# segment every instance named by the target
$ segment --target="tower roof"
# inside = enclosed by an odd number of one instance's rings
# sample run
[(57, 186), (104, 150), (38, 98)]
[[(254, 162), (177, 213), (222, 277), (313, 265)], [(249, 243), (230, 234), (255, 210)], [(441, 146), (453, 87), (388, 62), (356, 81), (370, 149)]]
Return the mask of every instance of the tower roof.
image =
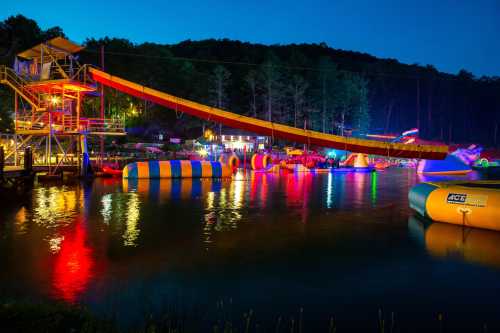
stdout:
[(62, 37), (56, 37), (43, 43), (37, 45), (33, 47), (18, 54), (18, 58), (19, 57), (26, 59), (37, 59), (41, 57), (42, 52), (42, 48), (49, 49), (50, 54), (57, 59), (66, 57), (70, 54), (76, 53), (84, 49), (84, 47)]

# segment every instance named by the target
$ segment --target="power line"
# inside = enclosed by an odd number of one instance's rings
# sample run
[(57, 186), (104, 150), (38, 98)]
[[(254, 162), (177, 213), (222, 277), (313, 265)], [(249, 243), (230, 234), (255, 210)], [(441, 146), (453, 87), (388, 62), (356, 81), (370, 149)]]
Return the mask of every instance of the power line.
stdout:
[[(263, 65), (261, 64), (246, 62), (229, 61), (208, 59), (195, 58), (171, 56), (159, 56), (136, 53), (123, 52), (105, 51), (105, 54), (111, 55), (158, 59), (163, 60), (184, 61), (204, 63), (242, 66), (259, 67)], [(392, 73), (376, 72), (371, 72), (355, 71), (335, 68), (329, 69), (321, 69), (312, 67), (281, 65), (277, 64), (276, 67), (292, 70), (323, 72), (337, 72), (353, 74), (361, 74), (369, 76), (376, 76), (411, 79), (422, 79), (426, 78), (426, 75), (418, 76), (419, 75), (412, 76), (412, 75)], [(437, 76), (433, 76), (432, 80), (442, 80), (457, 81), (458, 77), (453, 77), (452, 74), (443, 74), (449, 76), (443, 77), (440, 72)], [(99, 54), (100, 50), (84, 49), (84, 52)]]

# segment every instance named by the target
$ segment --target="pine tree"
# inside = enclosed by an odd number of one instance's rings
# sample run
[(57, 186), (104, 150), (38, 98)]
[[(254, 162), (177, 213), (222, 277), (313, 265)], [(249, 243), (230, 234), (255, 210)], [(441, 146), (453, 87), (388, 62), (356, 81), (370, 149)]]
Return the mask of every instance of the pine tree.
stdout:
[(283, 85), (281, 81), (282, 74), (279, 69), (278, 60), (273, 54), (270, 54), (268, 58), (260, 67), (259, 73), (260, 75), (260, 83), (264, 105), (264, 111), (265, 119), (269, 121), (275, 121), (280, 119), (274, 119), (280, 117), (279, 109), (284, 93)]
[(249, 98), (249, 115), (253, 117), (257, 117), (257, 103), (258, 95), (257, 91), (258, 79), (258, 75), (256, 71), (254, 70), (250, 70), (244, 79), (248, 89), (250, 95)]
[(303, 123), (304, 111), (304, 106), (306, 102), (306, 92), (309, 86), (309, 85), (302, 76), (298, 75), (293, 75), (291, 81), (288, 86), (289, 94), (290, 92), (291, 97), (293, 112), (293, 126), (297, 128), (302, 121)]

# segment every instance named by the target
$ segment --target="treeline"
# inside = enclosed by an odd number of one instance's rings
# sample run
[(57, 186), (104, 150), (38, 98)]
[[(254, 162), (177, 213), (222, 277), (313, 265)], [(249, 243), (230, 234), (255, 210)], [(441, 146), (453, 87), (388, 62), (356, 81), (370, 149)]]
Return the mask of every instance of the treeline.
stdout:
[[(85, 41), (86, 49), (79, 55), (82, 63), (100, 64), (100, 47), (104, 46), (106, 71), (166, 92), (242, 114), (330, 133), (342, 134), (346, 130), (367, 130), (388, 133), (418, 127), (423, 138), (457, 143), (476, 142), (489, 146), (498, 145), (498, 129), (500, 121), (500, 77), (475, 77), (464, 69), (456, 75), (439, 72), (433, 66), (407, 65), (392, 59), (379, 59), (367, 54), (333, 49), (324, 44), (261, 45), (228, 40), (185, 41), (171, 46), (151, 43), (136, 44), (124, 39), (90, 39)], [(167, 112), (159, 107), (124, 95), (116, 91), (106, 90), (106, 109), (109, 115), (126, 116), (132, 128), (138, 128), (144, 133), (166, 128), (179, 132), (192, 130), (199, 134), (202, 126), (216, 126), (173, 112)], [(14, 54), (54, 35), (63, 35), (63, 31), (57, 27), (42, 32), (34, 21), (16, 15), (1, 23), (3, 32), (12, 47), (4, 47), (3, 63), (11, 64)], [(85, 106), (89, 109), (99, 110), (96, 98)], [(2, 105), (6, 105), (4, 88), (0, 96)]]
[[(98, 63), (100, 47), (104, 45), (105, 55), (105, 70), (151, 87), (216, 107), (275, 122), (288, 124), (298, 127), (318, 130), (329, 133), (342, 133), (345, 128), (353, 126), (364, 131), (369, 127), (368, 81), (360, 74), (338, 70), (336, 64), (327, 56), (320, 56), (312, 67), (308, 60), (299, 50), (295, 50), (290, 59), (284, 59), (274, 50), (259, 46), (262, 50), (252, 50), (253, 45), (230, 41), (219, 41), (185, 42), (172, 46), (153, 44), (148, 43), (137, 45), (122, 39), (90, 39), (85, 42), (87, 49), (83, 54), (89, 62)], [(203, 123), (184, 116), (178, 120), (182, 128), (203, 127)], [(120, 94), (110, 92), (112, 98), (116, 97), (113, 104), (127, 108), (126, 102)], [(150, 106), (145, 107), (139, 103), (144, 119), (151, 113), (156, 111)], [(204, 124), (208, 126), (216, 126), (216, 124)]]

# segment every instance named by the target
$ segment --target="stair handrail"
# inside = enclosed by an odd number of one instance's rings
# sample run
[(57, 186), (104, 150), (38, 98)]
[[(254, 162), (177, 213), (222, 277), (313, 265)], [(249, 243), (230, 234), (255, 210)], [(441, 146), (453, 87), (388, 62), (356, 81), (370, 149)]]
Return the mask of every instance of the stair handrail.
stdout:
[(9, 83), (20, 92), (23, 96), (25, 98), (37, 109), (39, 109), (40, 105), (38, 101), (38, 97), (30, 91), (24, 87), (29, 83), (21, 77), (12, 69), (4, 65), (0, 65), (0, 81), (5, 81)]

